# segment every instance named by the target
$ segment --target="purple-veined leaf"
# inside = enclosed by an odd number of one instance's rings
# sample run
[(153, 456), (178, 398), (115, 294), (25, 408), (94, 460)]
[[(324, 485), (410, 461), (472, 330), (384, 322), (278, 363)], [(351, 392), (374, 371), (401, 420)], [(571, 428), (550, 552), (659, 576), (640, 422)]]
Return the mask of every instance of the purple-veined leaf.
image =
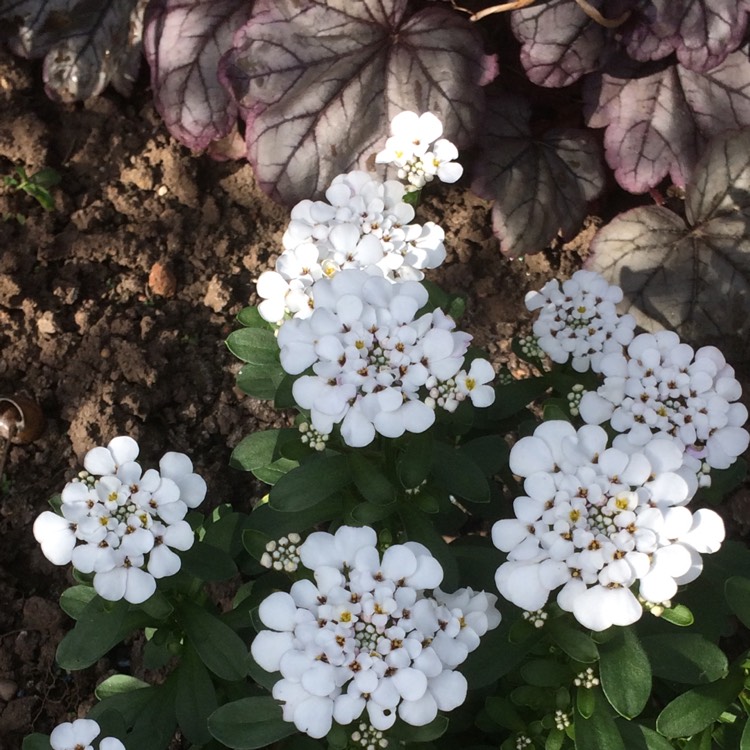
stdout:
[(676, 185), (683, 188), (707, 140), (718, 133), (750, 125), (750, 62), (745, 50), (730, 54), (721, 65), (706, 73), (700, 74), (678, 65), (661, 64), (656, 71), (637, 77), (636, 64), (623, 64), (617, 71), (589, 76), (584, 87), (585, 110), (590, 127), (606, 127), (605, 142), (606, 159), (619, 183), (630, 192), (641, 193), (656, 185), (668, 174)]
[(151, 0), (145, 20), (144, 49), (150, 68), (156, 107), (172, 135), (190, 148), (198, 150), (225, 136), (235, 127), (237, 120), (237, 107), (230, 93), (218, 80), (218, 60), (231, 48), (233, 35), (250, 17), (253, 0)]
[(579, 129), (557, 129), (548, 131), (540, 138), (533, 136), (529, 126), (530, 107), (527, 101), (508, 95), (492, 97), (488, 102), (485, 133), (481, 141), (482, 150), (477, 161), (477, 173), (471, 188), (481, 197), (494, 200), (492, 212), (493, 228), (500, 241), (502, 253), (513, 257), (542, 251), (559, 232), (567, 239), (577, 231), (586, 215), (587, 203), (597, 197), (603, 188), (604, 178), (600, 149), (592, 133)]
[(129, 95), (140, 66), (143, 13), (148, 0), (49, 0), (16, 2), (10, 1), (0, 5), (0, 17), (17, 28), (17, 33), (10, 41), (10, 46), (16, 53), (29, 57), (44, 57), (43, 76), (47, 93), (51, 98), (63, 101), (83, 100), (97, 95), (111, 82), (122, 94)]
[[(553, 0), (535, 5), (511, 12), (511, 27), (515, 36), (522, 44), (520, 58), (528, 78), (538, 85), (550, 87), (562, 87), (573, 83), (586, 73), (596, 70), (600, 65), (602, 55), (614, 32), (604, 27), (584, 12), (574, 0)], [(636, 0), (594, 0), (590, 4), (608, 18), (617, 18), (634, 7)]]
[(633, 22), (623, 30), (623, 38), (628, 54), (634, 59), (644, 61), (661, 59), (675, 51), (680, 65), (698, 72), (707, 72), (724, 61), (742, 42), (747, 24), (747, 13), (750, 9), (750, 3), (746, 0), (649, 0), (641, 3)]
[(628, 305), (641, 326), (649, 330), (673, 328), (685, 339), (696, 343), (719, 342), (725, 354), (745, 355), (750, 337), (750, 151), (750, 130), (721, 134), (713, 140), (697, 165), (686, 191), (686, 221), (665, 207), (655, 206), (637, 208), (621, 214), (598, 232), (593, 241), (588, 266), (622, 287)]
[(462, 146), (471, 142), (483, 114), (484, 96), (480, 86), (493, 78), (497, 65), (483, 54), (481, 39), (468, 21), (452, 10), (432, 6), (406, 18), (407, 0), (258, 0), (252, 20), (236, 34), (235, 48), (221, 63), (225, 80), (230, 84), (245, 118), (248, 153), (261, 186), (277, 200), (290, 203), (320, 194), (335, 176), (363, 163), (385, 141), (392, 117), (404, 110), (435, 112), (444, 123), (444, 136)]

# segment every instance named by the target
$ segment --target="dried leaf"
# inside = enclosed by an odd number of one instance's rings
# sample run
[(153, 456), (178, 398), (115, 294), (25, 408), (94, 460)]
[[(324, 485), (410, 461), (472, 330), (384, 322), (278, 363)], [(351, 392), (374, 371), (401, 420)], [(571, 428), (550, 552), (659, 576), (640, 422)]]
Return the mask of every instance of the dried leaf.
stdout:
[(750, 9), (750, 3), (745, 0), (651, 0), (640, 5), (635, 21), (624, 30), (623, 35), (628, 54), (634, 59), (644, 61), (661, 59), (675, 52), (680, 65), (698, 72), (706, 72), (722, 63), (730, 53), (737, 49), (742, 42), (747, 24), (747, 13)]
[(488, 101), (486, 133), (482, 139), (482, 152), (477, 160), (477, 173), (471, 188), (481, 197), (495, 201), (492, 212), (494, 231), (500, 240), (502, 253), (512, 257), (542, 251), (559, 232), (567, 239), (577, 231), (586, 215), (587, 203), (601, 192), (605, 180), (598, 143), (590, 132), (577, 129), (559, 129), (547, 131), (540, 139), (533, 136), (529, 125), (530, 107), (527, 101), (503, 94)]
[(44, 57), (43, 77), (48, 95), (52, 98), (63, 101), (83, 100), (97, 95), (111, 82), (122, 94), (129, 95), (140, 66), (143, 11), (148, 0), (82, 0), (65, 2), (61, 0), (24, 0), (20, 2), (8, 2), (0, 6), (0, 17), (17, 27), (16, 35), (10, 39), (10, 45), (17, 54), (33, 58)]
[(641, 193), (657, 185), (668, 174), (676, 185), (683, 188), (707, 140), (718, 133), (750, 124), (750, 62), (745, 51), (737, 51), (728, 56), (721, 65), (706, 73), (698, 73), (678, 65), (661, 64), (654, 72), (645, 73), (633, 64), (621, 63), (617, 69), (606, 73), (589, 76), (584, 87), (587, 120), (590, 127), (606, 127), (605, 140), (606, 159), (619, 183), (630, 192)]
[(641, 326), (650, 330), (669, 328), (676, 330), (684, 339), (697, 343), (720, 343), (725, 354), (745, 355), (750, 337), (750, 143), (750, 130), (717, 136), (701, 159), (687, 188), (686, 205), (688, 223), (667, 208), (657, 206), (637, 208), (622, 214), (600, 230), (593, 240), (588, 266), (622, 287), (627, 301)]
[[(515, 36), (522, 44), (520, 58), (528, 78), (538, 85), (550, 87), (562, 87), (573, 83), (586, 73), (592, 72), (600, 67), (602, 54), (606, 52), (607, 42), (611, 40), (615, 32), (604, 27), (583, 11), (580, 5), (573, 0), (553, 0), (545, 3), (535, 4), (511, 13), (511, 27)], [(617, 18), (635, 5), (635, 0), (595, 0), (590, 4), (609, 18)]]
[(493, 77), (495, 68), (487, 63), (477, 31), (460, 15), (448, 9), (429, 7), (406, 19), (407, 0), (258, 0), (254, 17), (237, 33), (235, 48), (223, 62), (224, 74), (237, 99), (246, 122), (247, 153), (262, 187), (278, 200), (291, 203), (320, 194), (335, 176), (365, 162), (366, 158), (383, 143), (392, 117), (402, 110), (433, 111), (443, 120), (446, 137), (463, 146), (471, 142), (483, 114), (484, 98), (481, 86)]
[(250, 17), (253, 0), (151, 0), (145, 22), (144, 49), (151, 71), (151, 81), (156, 107), (172, 135), (192, 149), (200, 150), (231, 133), (237, 122), (237, 107), (229, 91), (218, 81), (218, 60), (230, 49), (233, 35)]

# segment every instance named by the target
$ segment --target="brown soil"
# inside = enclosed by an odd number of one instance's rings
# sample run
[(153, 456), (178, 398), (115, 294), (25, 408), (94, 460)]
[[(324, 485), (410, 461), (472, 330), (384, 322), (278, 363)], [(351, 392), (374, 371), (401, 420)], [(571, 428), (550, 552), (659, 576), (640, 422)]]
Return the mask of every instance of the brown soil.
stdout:
[[(86, 712), (96, 683), (119, 668), (129, 652), (102, 659), (91, 671), (67, 674), (54, 666), (55, 647), (72, 623), (56, 606), (60, 592), (71, 583), (69, 570), (52, 566), (41, 555), (30, 529), (49, 498), (80, 470), (85, 451), (123, 433), (138, 439), (144, 464), (153, 467), (166, 450), (186, 451), (209, 484), (209, 505), (230, 502), (246, 509), (262, 488), (251, 477), (228, 467), (231, 449), (248, 433), (270, 427), (284, 418), (264, 403), (244, 396), (233, 385), (238, 365), (223, 344), (238, 311), (254, 300), (254, 279), (274, 262), (289, 213), (259, 192), (249, 165), (194, 156), (167, 135), (145, 91), (128, 101), (110, 93), (81, 105), (55, 105), (44, 96), (38, 67), (0, 52), (0, 179), (21, 165), (30, 173), (49, 165), (62, 175), (62, 183), (52, 190), (56, 208), (47, 213), (26, 193), (0, 188), (0, 215), (19, 215), (25, 220), (0, 219), (0, 397), (26, 393), (41, 405), (47, 421), (44, 436), (30, 444), (11, 447), (0, 493), (0, 749), (15, 750), (30, 731), (49, 732), (56, 724)], [(578, 239), (556, 253), (510, 262), (501, 257), (490, 227), (488, 205), (459, 187), (428, 200), (421, 216), (439, 221), (447, 232), (448, 262), (434, 279), (449, 291), (467, 295), (467, 314), (462, 323), (497, 362), (509, 360), (509, 338), (526, 318), (522, 295), (556, 273), (568, 275), (580, 265), (596, 223), (593, 218)]]

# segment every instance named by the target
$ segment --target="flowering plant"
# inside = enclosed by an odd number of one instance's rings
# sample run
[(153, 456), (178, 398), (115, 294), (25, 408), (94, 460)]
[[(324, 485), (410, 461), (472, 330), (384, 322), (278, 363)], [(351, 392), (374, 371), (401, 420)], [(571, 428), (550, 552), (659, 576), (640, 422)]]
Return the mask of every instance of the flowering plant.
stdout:
[[(735, 748), (748, 743), (749, 653), (721, 639), (750, 623), (750, 553), (725, 539), (724, 521), (711, 506), (742, 479), (749, 439), (739, 381), (717, 348), (692, 348), (672, 332), (638, 333), (633, 318), (616, 310), (622, 292), (588, 269), (527, 295), (533, 333), (513, 341), (513, 350), (537, 375), (518, 380), (495, 369), (458, 326), (463, 304), (423, 277), (445, 257), (443, 229), (414, 221), (421, 191), (431, 180), (457, 179), (456, 153), (429, 114), (403, 113), (375, 162), (389, 165), (406, 185), (358, 170), (334, 178), (323, 201), (302, 200), (294, 209), (276, 266), (258, 277), (259, 306), (244, 309), (227, 345), (244, 363), (236, 379), (242, 391), (298, 413), (286, 426), (249, 435), (233, 451), (232, 463), (271, 487), (248, 514), (224, 504), (201, 514), (206, 487), (186, 455), (168, 451), (155, 469), (141, 469), (137, 442), (122, 435), (86, 454), (83, 471), (36, 521), (33, 532), (51, 563), (72, 566), (77, 583), (62, 596), (61, 607), (77, 621), (56, 654), (63, 670), (88, 667), (130, 633), (144, 629), (146, 667), (164, 669), (165, 677), (151, 685), (132, 675), (112, 675), (97, 688), (100, 701), (85, 718), (26, 739), (25, 750), (87, 748), (101, 732), (100, 750), (162, 750), (178, 731), (191, 747), (250, 749), (274, 745), (286, 750), (466, 746), (589, 750)], [(208, 582), (225, 580), (231, 595), (220, 611)]]

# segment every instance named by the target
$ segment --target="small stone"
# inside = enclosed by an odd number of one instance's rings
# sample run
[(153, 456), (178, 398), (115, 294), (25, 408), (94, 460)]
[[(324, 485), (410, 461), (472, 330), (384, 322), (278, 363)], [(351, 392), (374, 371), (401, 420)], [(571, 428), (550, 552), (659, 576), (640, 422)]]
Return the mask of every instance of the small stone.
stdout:
[(12, 680), (6, 679), (0, 679), (0, 700), (7, 702), (11, 701), (16, 694), (18, 689), (17, 683)]
[(50, 311), (45, 311), (37, 321), (37, 325), (38, 331), (42, 334), (51, 335), (57, 333), (59, 329), (54, 319), (53, 313)]
[(228, 305), (231, 295), (230, 289), (220, 280), (218, 276), (214, 275), (209, 282), (207, 291), (203, 301), (205, 305), (217, 313), (221, 311)]
[(167, 263), (157, 262), (152, 266), (149, 276), (148, 283), (151, 292), (155, 295), (168, 298), (174, 296), (177, 290), (177, 283), (176, 278), (170, 267)]

